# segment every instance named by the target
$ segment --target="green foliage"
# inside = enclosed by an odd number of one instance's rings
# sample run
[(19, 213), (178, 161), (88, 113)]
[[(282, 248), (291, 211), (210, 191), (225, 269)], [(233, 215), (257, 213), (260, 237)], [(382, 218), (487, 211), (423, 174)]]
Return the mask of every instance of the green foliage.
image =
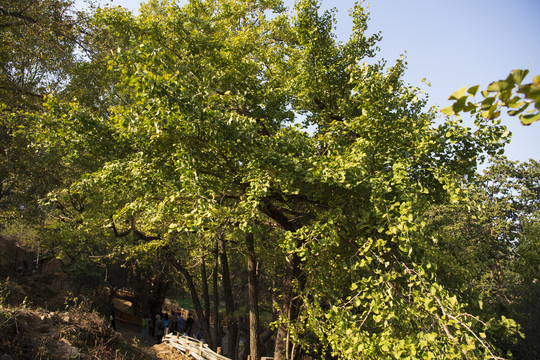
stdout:
[(43, 97), (47, 92), (60, 90), (64, 84), (64, 80), (74, 62), (74, 52), (81, 43), (79, 31), (84, 22), (72, 8), (72, 2), (63, 0), (45, 0), (41, 1), (21, 0), (5, 0), (0, 6), (0, 98), (11, 110), (18, 109), (38, 109)]
[(2, 222), (39, 222), (40, 211), (37, 200), (68, 177), (58, 162), (59, 158), (55, 152), (44, 153), (32, 147), (36, 133), (34, 114), (42, 110), (43, 98), (47, 93), (64, 91), (67, 80), (85, 48), (81, 30), (85, 25), (85, 14), (74, 11), (71, 1), (55, 0), (32, 1), (28, 0), (15, 1), (7, 0), (0, 5), (0, 207), (0, 218)]
[[(483, 97), (483, 101), (469, 101), (469, 97), (474, 97), (478, 91), (479, 85), (474, 86), (469, 88), (465, 87), (453, 93), (448, 100), (454, 100), (453, 106), (440, 109), (443, 113), (450, 116), (464, 112), (483, 117), (488, 120), (493, 120), (500, 117), (502, 108), (508, 108), (508, 116), (518, 116), (523, 125), (529, 125), (540, 119), (540, 75), (534, 76), (531, 83), (521, 84), (529, 71), (517, 69), (511, 72), (509, 76), (504, 80), (495, 81), (488, 86), (486, 90), (480, 91)], [(531, 104), (533, 109), (526, 111)]]
[(152, 1), (142, 7), (137, 17), (119, 8), (98, 10), (95, 19), (96, 31), (116, 45), (108, 56), (106, 72), (114, 82), (108, 110), (93, 111), (87, 102), (47, 100), (47, 113), (38, 118), (41, 136), (38, 149), (62, 152), (61, 163), (73, 169), (77, 180), (65, 189), (51, 192), (47, 203), (50, 225), (60, 251), (77, 249), (75, 255), (95, 254), (140, 271), (144, 269), (167, 276), (163, 268), (195, 264), (201, 256), (212, 252), (216, 237), (227, 238), (228, 246), (235, 247), (248, 230), (259, 235), (256, 249), (266, 261), (264, 271), (282, 279), (280, 331), (285, 329), (303, 352), (323, 351), (339, 358), (458, 358), (497, 357), (490, 333), (496, 327), (513, 332), (514, 322), (503, 319), (490, 320), (468, 311), (469, 299), (436, 272), (437, 255), (427, 250), (433, 245), (434, 231), (426, 227), (425, 209), (434, 205), (455, 203), (464, 196), (465, 179), (472, 177), (483, 153), (498, 153), (507, 139), (504, 126), (479, 123), (477, 129), (464, 128), (458, 120), (435, 126), (433, 112), (421, 112), (425, 102), (417, 89), (405, 85), (401, 79), (406, 66), (402, 58), (387, 68), (385, 62), (368, 64), (379, 36), (366, 37), (368, 15), (359, 4), (353, 9), (354, 29), (349, 42), (339, 44), (332, 33), (334, 20), (332, 13), (319, 14), (317, 1), (298, 1), (293, 14), (285, 13), (281, 1), (218, 1), (192, 1), (183, 7)]
[(538, 308), (532, 299), (537, 297), (539, 288), (535, 281), (538, 275), (538, 253), (530, 253), (529, 250), (536, 247), (537, 238), (531, 224), (537, 222), (538, 210), (538, 163), (532, 160), (526, 163), (518, 163), (496, 158), (493, 163), (475, 183), (470, 185), (468, 199), (458, 204), (441, 206), (430, 209), (427, 213), (428, 218), (427, 225), (435, 231), (436, 244), (425, 249), (436, 262), (436, 268), (440, 279), (449, 287), (462, 289), (463, 295), (475, 300), (469, 304), (469, 311), (474, 312), (480, 311), (487, 317), (504, 316), (515, 320), (526, 338), (509, 338), (496, 327), (488, 334), (500, 348), (512, 351), (516, 358), (524, 358), (535, 357), (538, 352), (536, 344), (538, 331), (534, 319), (538, 319)]

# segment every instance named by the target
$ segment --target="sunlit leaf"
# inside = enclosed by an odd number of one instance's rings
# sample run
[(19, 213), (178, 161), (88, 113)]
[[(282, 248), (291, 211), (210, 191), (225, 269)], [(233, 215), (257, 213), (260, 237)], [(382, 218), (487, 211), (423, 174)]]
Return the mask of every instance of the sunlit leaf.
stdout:
[(485, 99), (481, 102), (481, 109), (483, 110), (487, 110), (491, 108), (493, 103), (494, 103), (495, 99), (494, 97), (489, 97)]
[(456, 91), (450, 95), (449, 100), (457, 100), (463, 97), (465, 94), (467, 90), (467, 88), (466, 86)]
[(491, 92), (500, 92), (511, 89), (513, 87), (513, 83), (509, 81), (505, 80), (502, 80), (491, 83), (488, 87), (487, 90)]
[(517, 110), (509, 110), (508, 113), (511, 116), (515, 116), (523, 112), (527, 108), (529, 104), (527, 103), (525, 103), (522, 107)]
[(521, 115), (519, 116), (522, 124), (525, 125), (529, 125), (536, 121), (540, 120), (540, 113), (536, 113), (538, 114), (529, 114)]
[(440, 111), (444, 114), (450, 116), (455, 115), (455, 113), (452, 107), (450, 106), (451, 107), (446, 107), (441, 109)]
[(525, 70), (517, 69), (511, 72), (509, 76), (515, 84), (521, 85), (521, 83), (525, 77), (529, 72), (529, 70)]
[(467, 90), (467, 94), (468, 93), (474, 96), (477, 92), (480, 86), (481, 85), (477, 85), (472, 87), (471, 87)]

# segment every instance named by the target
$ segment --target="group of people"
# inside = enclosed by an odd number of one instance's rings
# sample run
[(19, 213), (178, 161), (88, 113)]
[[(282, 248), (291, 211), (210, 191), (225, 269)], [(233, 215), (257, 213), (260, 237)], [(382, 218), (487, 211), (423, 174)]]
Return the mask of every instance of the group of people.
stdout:
[(146, 341), (150, 335), (155, 339), (158, 344), (162, 342), (163, 336), (169, 333), (177, 334), (181, 334), (185, 336), (191, 336), (193, 331), (194, 318), (193, 318), (191, 313), (188, 313), (188, 317), (185, 320), (181, 313), (172, 312), (171, 315), (162, 312), (154, 315), (146, 314), (143, 319), (142, 322), (141, 341)]

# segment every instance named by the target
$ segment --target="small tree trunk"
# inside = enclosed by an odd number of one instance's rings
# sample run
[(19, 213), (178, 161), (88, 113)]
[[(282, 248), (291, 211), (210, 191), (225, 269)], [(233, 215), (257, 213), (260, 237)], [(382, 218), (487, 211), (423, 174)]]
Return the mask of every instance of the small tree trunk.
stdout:
[(153, 314), (157, 314), (161, 311), (163, 303), (164, 303), (167, 292), (170, 287), (170, 282), (158, 279), (154, 283), (150, 291), (150, 295), (148, 299), (148, 307), (149, 311)]
[[(306, 277), (301, 268), (301, 258), (295, 253), (289, 255), (285, 264), (286, 268), (286, 272), (283, 281), (283, 294), (280, 315), (284, 319), (280, 323), (277, 330), (274, 357), (275, 360), (287, 360), (294, 359), (293, 348), (290, 339), (287, 326), (298, 319), (302, 299), (295, 297), (295, 283), (300, 291), (305, 287)], [(302, 225), (298, 220), (290, 219), (278, 208), (268, 201), (261, 209), (262, 212), (274, 220), (285, 230), (294, 232), (300, 229)], [(298, 242), (295, 247), (300, 248), (305, 244)]]
[(258, 299), (258, 289), (256, 269), (256, 261), (254, 247), (254, 240), (253, 233), (249, 232), (246, 236), (247, 260), (248, 284), (249, 312), (249, 321), (250, 335), (249, 340), (250, 356), (252, 360), (259, 360), (260, 356), (259, 343), (259, 322)]
[(238, 327), (235, 314), (234, 298), (233, 295), (227, 256), (225, 242), (222, 236), (217, 236), (220, 261), (222, 266), (222, 279), (228, 327), (228, 337), (229, 335), (227, 350), (228, 355), (233, 360), (237, 360), (237, 353), (236, 348), (238, 333)]
[(205, 261), (204, 256), (201, 256), (201, 266), (202, 288), (203, 292), (204, 310), (205, 318), (208, 328), (210, 325), (210, 298), (208, 286), (207, 276), (206, 269), (206, 265)]
[[(293, 313), (293, 300), (292, 302), (294, 291), (293, 278), (291, 268), (291, 264), (287, 264), (287, 269), (283, 283), (283, 296), (280, 314), (285, 321), (288, 322), (294, 318)], [(276, 337), (276, 340), (274, 352), (274, 360), (289, 360), (290, 345), (287, 326), (281, 321), (278, 326)]]
[(206, 340), (209, 347), (213, 347), (213, 343), (210, 330), (202, 309), (197, 291), (193, 282), (193, 278), (187, 269), (180, 264), (176, 262), (176, 267), (180, 273), (184, 276), (191, 294), (192, 299), (195, 309), (198, 318), (201, 325), (205, 340)]
[(212, 277), (213, 295), (213, 315), (214, 321), (213, 336), (215, 343), (216, 348), (214, 350), (221, 346), (221, 325), (219, 315), (219, 298), (218, 275), (219, 260), (218, 253), (219, 255), (217, 239), (216, 238), (214, 253), (214, 265)]

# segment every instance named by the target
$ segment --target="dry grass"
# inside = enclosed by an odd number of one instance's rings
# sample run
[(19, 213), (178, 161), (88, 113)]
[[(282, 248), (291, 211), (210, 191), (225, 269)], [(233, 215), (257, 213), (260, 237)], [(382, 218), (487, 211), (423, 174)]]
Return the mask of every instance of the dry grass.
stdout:
[(50, 312), (41, 308), (33, 309), (0, 305), (0, 354), (7, 354), (16, 359), (83, 359), (117, 360), (140, 359), (156, 359), (156, 357), (144, 351), (134, 344), (125, 340), (121, 334), (110, 329), (106, 320), (98, 314), (86, 311), (82, 308), (76, 307), (64, 312)]

